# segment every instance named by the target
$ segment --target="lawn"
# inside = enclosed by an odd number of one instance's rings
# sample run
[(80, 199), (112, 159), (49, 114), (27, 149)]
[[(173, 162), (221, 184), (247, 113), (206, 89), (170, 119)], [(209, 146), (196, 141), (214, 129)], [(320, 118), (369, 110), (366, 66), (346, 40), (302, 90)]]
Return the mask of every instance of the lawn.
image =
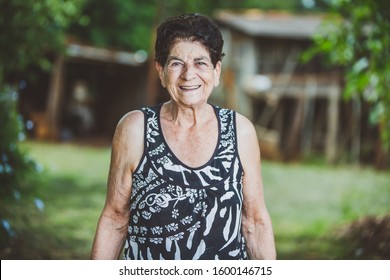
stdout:
[[(346, 235), (347, 229), (351, 223), (368, 216), (382, 218), (390, 213), (390, 172), (378, 172), (370, 168), (343, 166), (330, 166), (323, 164), (285, 164), (274, 162), (263, 161), (263, 176), (267, 205), (273, 221), (278, 254), (279, 259), (320, 259), (385, 258), (375, 252), (369, 252), (360, 242), (364, 236)], [(106, 183), (111, 149), (107, 146), (96, 147), (67, 144), (28, 142), (24, 144), (32, 157), (43, 167), (38, 176), (28, 177), (21, 183), (30, 189), (28, 193), (20, 198), (10, 199), (2, 201), (10, 222), (14, 235), (1, 243), (3, 247), (0, 252), (1, 259), (88, 259), (97, 221), (105, 199)], [(382, 232), (378, 251), (388, 249), (390, 245), (388, 230), (383, 233), (383, 226), (379, 221), (371, 220), (367, 235), (372, 237), (375, 232)], [(366, 232), (366, 229), (358, 228), (357, 232)]]

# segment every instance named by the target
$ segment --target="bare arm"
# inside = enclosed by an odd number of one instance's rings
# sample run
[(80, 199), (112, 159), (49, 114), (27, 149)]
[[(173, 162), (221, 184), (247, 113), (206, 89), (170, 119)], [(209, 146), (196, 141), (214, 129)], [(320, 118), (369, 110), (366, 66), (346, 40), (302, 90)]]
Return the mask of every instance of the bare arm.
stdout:
[(132, 181), (132, 174), (141, 158), (143, 151), (143, 128), (144, 124), (143, 113), (139, 111), (133, 111), (124, 116), (117, 126), (113, 139), (110, 168), (108, 177), (106, 202), (99, 220), (91, 254), (91, 259), (118, 259), (122, 250), (127, 231), (130, 212), (130, 201)]
[(244, 170), (243, 187), (243, 234), (246, 241), (248, 255), (250, 259), (276, 259), (276, 252), (273, 232), (271, 219), (267, 210), (264, 198), (262, 177), (261, 174), (261, 166), (260, 151), (256, 132), (251, 122), (243, 116), (237, 114), (238, 142), (239, 153)]

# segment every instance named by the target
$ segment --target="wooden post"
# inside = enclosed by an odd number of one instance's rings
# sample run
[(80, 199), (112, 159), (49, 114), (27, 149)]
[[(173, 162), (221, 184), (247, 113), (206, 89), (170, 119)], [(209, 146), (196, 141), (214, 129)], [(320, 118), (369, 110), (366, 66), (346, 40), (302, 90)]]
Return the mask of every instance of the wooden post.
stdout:
[(156, 7), (156, 11), (152, 26), (153, 26), (153, 31), (151, 35), (151, 39), (149, 49), (150, 57), (148, 63), (147, 82), (146, 91), (147, 89), (146, 96), (146, 100), (143, 101), (149, 106), (156, 105), (159, 101), (159, 94), (161, 85), (159, 77), (156, 69), (155, 62), (154, 57), (155, 59), (155, 44), (157, 33), (157, 28), (161, 21), (166, 10), (166, 1), (159, 1)]
[(235, 79), (234, 72), (229, 68), (227, 69), (225, 69), (223, 76), (224, 85), (226, 97), (225, 105), (227, 108), (231, 108), (234, 109), (235, 107), (236, 102), (237, 102), (234, 90), (235, 84)]
[(290, 160), (297, 156), (299, 152), (300, 145), (299, 141), (301, 138), (302, 126), (304, 110), (304, 97), (305, 96), (301, 95), (296, 98), (296, 103), (294, 111), (294, 116), (291, 125), (288, 138), (289, 139), (286, 148), (286, 160)]
[(231, 32), (227, 29), (222, 28), (221, 32), (224, 39), (224, 43), (223, 52), (227, 54), (222, 60), (222, 70), (220, 80), (220, 84), (213, 92), (210, 98), (216, 101), (215, 103), (227, 108), (236, 109), (236, 74), (237, 73), (233, 59), (234, 59), (234, 55), (232, 45), (233, 36)]
[(338, 145), (337, 144), (338, 120), (339, 122), (339, 94), (340, 90), (337, 85), (330, 86), (328, 101), (328, 120), (327, 124), (326, 147), (326, 159), (329, 163), (333, 163), (336, 159)]
[(48, 137), (53, 140), (58, 139), (59, 133), (59, 127), (58, 129), (59, 121), (59, 115), (60, 111), (59, 110), (63, 92), (63, 78), (64, 58), (62, 55), (58, 55), (55, 60), (54, 65), (51, 76), (51, 79), (49, 89), (47, 105), (46, 111), (46, 115), (48, 127)]
[[(154, 55), (154, 50), (151, 52), (152, 56), (148, 62), (148, 73), (146, 91), (147, 89), (146, 98), (146, 105), (151, 106), (155, 105), (158, 102), (159, 96), (158, 97), (159, 92), (160, 82), (157, 71), (155, 66)], [(155, 31), (152, 36), (153, 38), (152, 42), (153, 41), (155, 40)]]
[[(236, 88), (238, 100), (236, 105), (237, 111), (241, 113), (253, 121), (252, 102), (248, 96), (245, 91), (245, 83), (257, 73), (257, 56), (256, 51), (255, 44), (253, 39), (249, 38), (244, 40), (239, 47), (239, 54), (236, 58), (240, 66), (236, 69), (239, 71), (237, 88)], [(237, 53), (233, 54), (237, 56)]]
[(315, 78), (310, 78), (310, 77), (306, 80), (306, 84), (304, 94), (305, 98), (304, 99), (303, 124), (303, 129), (301, 137), (301, 145), (300, 149), (303, 154), (306, 155), (310, 154), (311, 150), (313, 130), (315, 99), (316, 94), (317, 90), (317, 82)]
[(356, 97), (352, 99), (352, 122), (351, 127), (352, 125), (351, 131), (352, 129), (351, 138), (351, 159), (354, 164), (358, 164), (359, 162), (360, 155), (361, 137), (361, 103), (359, 97)]

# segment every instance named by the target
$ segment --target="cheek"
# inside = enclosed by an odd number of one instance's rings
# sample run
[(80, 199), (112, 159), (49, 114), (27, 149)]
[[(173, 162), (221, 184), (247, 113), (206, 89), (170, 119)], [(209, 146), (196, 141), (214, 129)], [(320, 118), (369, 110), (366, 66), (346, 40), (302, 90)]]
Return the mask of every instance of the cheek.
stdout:
[(163, 86), (167, 88), (168, 87), (173, 83), (171, 81), (172, 79), (168, 73), (164, 73), (164, 75), (162, 75), (160, 79), (161, 79), (161, 84), (162, 82)]
[(203, 79), (204, 83), (208, 86), (213, 87), (215, 87), (219, 85), (219, 79), (216, 75), (212, 74), (209, 75)]

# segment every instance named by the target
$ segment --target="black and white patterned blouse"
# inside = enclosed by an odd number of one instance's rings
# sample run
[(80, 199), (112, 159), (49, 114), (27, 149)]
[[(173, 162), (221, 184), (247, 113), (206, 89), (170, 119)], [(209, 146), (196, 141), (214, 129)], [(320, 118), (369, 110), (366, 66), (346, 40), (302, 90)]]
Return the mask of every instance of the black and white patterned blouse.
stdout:
[(142, 109), (145, 116), (145, 135), (144, 152), (139, 165), (133, 175), (130, 217), (128, 232), (126, 239), (124, 259), (246, 259), (245, 243), (241, 232), (242, 210), (242, 184), (243, 170), (238, 156), (237, 145), (235, 115), (234, 111), (213, 106), (218, 122), (219, 130), (218, 143), (211, 159), (201, 167), (191, 168), (180, 161), (169, 148), (162, 134), (160, 116), (161, 105)]

